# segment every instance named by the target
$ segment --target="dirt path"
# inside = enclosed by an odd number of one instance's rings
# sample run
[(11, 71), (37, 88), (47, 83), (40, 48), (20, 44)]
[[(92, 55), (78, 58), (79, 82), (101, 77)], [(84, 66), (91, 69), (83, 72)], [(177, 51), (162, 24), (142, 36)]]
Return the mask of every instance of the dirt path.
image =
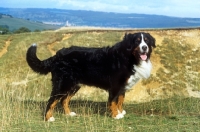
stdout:
[[(52, 56), (56, 54), (56, 51), (53, 49), (55, 45), (59, 43), (59, 41), (57, 41), (53, 43), (48, 45), (47, 46), (48, 49), (52, 55)], [(63, 41), (68, 39), (73, 35), (71, 34), (64, 34), (64, 36), (61, 41)]]
[(52, 56), (56, 54), (56, 51), (53, 50), (53, 47), (59, 42), (57, 41), (53, 43), (48, 45), (47, 46), (48, 49), (52, 55)]
[(12, 37), (8, 38), (7, 42), (6, 40), (5, 43), (5, 44), (3, 48), (0, 52), (0, 57), (1, 57), (8, 52), (7, 51), (7, 50), (9, 46), (11, 41), (10, 42), (11, 38)]

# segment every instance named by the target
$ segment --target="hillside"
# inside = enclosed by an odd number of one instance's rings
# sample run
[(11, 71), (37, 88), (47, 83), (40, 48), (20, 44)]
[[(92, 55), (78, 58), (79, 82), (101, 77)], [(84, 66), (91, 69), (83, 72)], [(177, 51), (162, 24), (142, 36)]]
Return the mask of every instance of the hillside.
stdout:
[[(150, 100), (160, 98), (165, 98), (174, 95), (189, 96), (200, 97), (199, 93), (200, 89), (200, 83), (196, 80), (199, 80), (200, 59), (197, 55), (200, 53), (199, 49), (200, 39), (196, 36), (200, 35), (200, 29), (184, 29), (182, 30), (148, 30), (156, 39), (157, 49), (156, 47), (154, 51), (152, 57), (153, 67), (152, 76), (148, 80), (144, 80), (137, 84), (133, 90), (127, 94), (127, 100), (137, 102)], [(137, 32), (137, 30), (126, 30), (128, 31), (120, 30), (101, 30), (93, 28), (87, 29), (67, 28), (67, 30), (63, 29), (55, 32), (44, 32), (39, 35), (37, 33), (24, 35), (14, 35), (2, 39), (2, 48), (12, 49), (15, 47), (15, 52), (21, 51), (21, 55), (14, 59), (21, 60), (23, 67), (28, 70), (29, 69), (25, 61), (25, 56), (26, 50), (31, 43), (39, 43), (38, 55), (43, 59), (52, 55), (58, 50), (63, 47), (68, 47), (72, 45), (98, 47), (112, 45), (122, 39), (125, 32)], [(15, 78), (10, 78), (11, 83), (18, 82), (18, 83), (26, 81), (26, 86), (29, 85), (29, 76), (35, 75), (30, 71), (30, 75), (25, 73), (27, 72), (24, 68), (22, 74), (26, 74), (26, 78), (15, 77), (5, 69), (4, 69), (4, 63), (14, 58), (9, 58), (9, 56), (15, 56), (14, 52), (9, 52), (2, 56), (8, 58), (5, 60), (1, 58), (1, 67), (2, 75), (4, 75), (3, 73), (12, 75)], [(9, 71), (16, 70), (18, 63), (14, 63), (16, 61), (11, 61), (13, 64), (9, 66), (9, 62), (5, 68), (10, 67)], [(6, 48), (6, 39), (10, 40), (10, 46)], [(96, 91), (96, 89), (91, 89), (90, 92), (92, 93)], [(88, 97), (94, 94), (87, 94)], [(84, 93), (84, 89), (82, 92)], [(165, 75), (166, 77), (162, 76)]]
[[(200, 37), (200, 29), (167, 29), (155, 29), (133, 30), (115, 29), (79, 28), (69, 27), (54, 31), (49, 31), (7, 35), (0, 35), (0, 90), (0, 96), (1, 100), (0, 105), (1, 109), (0, 116), (0, 131), (78, 131), (147, 131), (152, 132), (159, 131), (195, 131), (200, 129), (199, 117), (200, 105), (200, 56)], [(35, 73), (28, 66), (25, 58), (28, 47), (33, 43), (37, 43), (38, 47), (37, 54), (40, 59), (45, 59), (55, 54), (57, 50), (63, 47), (68, 47), (72, 45), (91, 47), (97, 47), (110, 46), (121, 40), (126, 32), (131, 33), (139, 32), (140, 31), (149, 32), (156, 40), (157, 47), (154, 49), (151, 58), (153, 66), (151, 77), (146, 80), (142, 80), (129, 91), (126, 94), (124, 107), (127, 113), (124, 119), (116, 120), (110, 118), (106, 104), (108, 96), (107, 92), (103, 90), (83, 85), (79, 91), (72, 99), (70, 105), (71, 109), (79, 114), (75, 117), (71, 117), (64, 115), (62, 107), (58, 105), (55, 111), (56, 122), (52, 123), (43, 121), (43, 115), (51, 90), (51, 75), (42, 76)]]
[(9, 30), (12, 31), (16, 30), (22, 27), (25, 27), (31, 30), (31, 31), (40, 30), (54, 30), (59, 28), (59, 26), (54, 25), (46, 24), (39, 22), (35, 22), (28, 20), (17, 18), (12, 17), (12, 16), (0, 14), (0, 26), (6, 27), (4, 26), (8, 27)]

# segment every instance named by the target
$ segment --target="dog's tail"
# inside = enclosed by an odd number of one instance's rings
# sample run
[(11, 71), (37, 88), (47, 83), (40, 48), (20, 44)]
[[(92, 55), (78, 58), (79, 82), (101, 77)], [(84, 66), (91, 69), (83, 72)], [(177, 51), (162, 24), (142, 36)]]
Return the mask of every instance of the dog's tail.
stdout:
[(52, 57), (51, 57), (47, 59), (42, 61), (38, 59), (38, 57), (36, 55), (37, 46), (36, 44), (32, 44), (31, 48), (30, 46), (28, 50), (27, 49), (26, 59), (28, 64), (31, 68), (34, 71), (41, 74), (46, 74), (51, 71), (51, 66), (53, 59)]

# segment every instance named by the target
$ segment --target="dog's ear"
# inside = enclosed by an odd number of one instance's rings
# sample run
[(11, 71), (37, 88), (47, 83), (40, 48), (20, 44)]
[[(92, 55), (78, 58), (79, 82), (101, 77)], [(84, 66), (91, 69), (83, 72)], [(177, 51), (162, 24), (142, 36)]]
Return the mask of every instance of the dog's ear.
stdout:
[(132, 52), (132, 48), (133, 50), (135, 43), (134, 45), (134, 40), (135, 34), (127, 33), (126, 32), (123, 39), (124, 45), (125, 43), (124, 47), (126, 47), (126, 50)]
[(123, 40), (127, 40), (128, 36), (128, 35), (127, 31), (124, 36)]
[(126, 40), (131, 41), (135, 36), (135, 34), (127, 33), (125, 33), (123, 40)]
[(155, 48), (156, 48), (156, 43), (155, 45), (156, 41), (154, 37), (152, 37), (148, 32), (148, 34), (150, 38), (150, 42), (152, 47)]
[(156, 48), (156, 43), (155, 45), (156, 41), (154, 37), (150, 38), (153, 39), (151, 41), (152, 47)]

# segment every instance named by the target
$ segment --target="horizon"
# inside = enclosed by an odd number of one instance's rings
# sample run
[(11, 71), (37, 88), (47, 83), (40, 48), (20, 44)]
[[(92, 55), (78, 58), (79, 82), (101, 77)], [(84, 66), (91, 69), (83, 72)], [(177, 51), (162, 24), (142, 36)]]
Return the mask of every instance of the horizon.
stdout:
[[(45, 24), (55, 25), (60, 26), (93, 26), (97, 27), (124, 28), (177, 28), (188, 27), (192, 28), (200, 26), (200, 18), (187, 18), (173, 17), (161, 15), (138, 14), (133, 14), (135, 13), (130, 14), (108, 13), (98, 11), (72, 10), (67, 9), (47, 8), (41, 8), (37, 7), (37, 9), (35, 8), (14, 8), (0, 7), (1, 14), (10, 15), (13, 17), (20, 18), (27, 20), (29, 20), (35, 22), (41, 22)], [(12, 20), (6, 21), (6, 19), (3, 19), (0, 21), (1, 25), (9, 25), (10, 30), (11, 29), (17, 29), (17, 24), (16, 23), (12, 24)]]
[(194, 0), (189, 0), (191, 1), (185, 0), (166, 0), (162, 1), (156, 0), (143, 1), (131, 0), (120, 1), (114, 0), (109, 1), (103, 0), (94, 1), (88, 0), (73, 0), (75, 1), (67, 0), (36, 0), (32, 1), (20, 0), (11, 1), (13, 0), (2, 0), (1, 3), (1, 7), (4, 8), (36, 8), (51, 9), (72, 10), (96, 11), (103, 12), (117, 13), (128, 14), (141, 14), (156, 15), (160, 15), (173, 17), (190, 18), (200, 18), (200, 1)]
[(51, 9), (60, 10), (64, 10), (79, 11), (87, 11), (96, 12), (109, 13), (124, 14), (134, 14), (145, 15), (149, 15), (164, 16), (168, 17), (181, 18), (200, 18), (200, 17), (187, 17), (173, 16), (159, 14), (155, 14), (141, 13), (128, 13), (114, 12), (99, 11), (91, 10), (77, 9), (68, 9), (54, 8), (46, 7), (48, 8), (44, 8), (40, 7), (42, 8), (38, 7), (29, 7), (27, 8), (23, 7), (25, 8), (21, 7), (23, 8), (17, 7), (1, 7), (0, 5), (0, 8), (4, 8), (15, 9)]

